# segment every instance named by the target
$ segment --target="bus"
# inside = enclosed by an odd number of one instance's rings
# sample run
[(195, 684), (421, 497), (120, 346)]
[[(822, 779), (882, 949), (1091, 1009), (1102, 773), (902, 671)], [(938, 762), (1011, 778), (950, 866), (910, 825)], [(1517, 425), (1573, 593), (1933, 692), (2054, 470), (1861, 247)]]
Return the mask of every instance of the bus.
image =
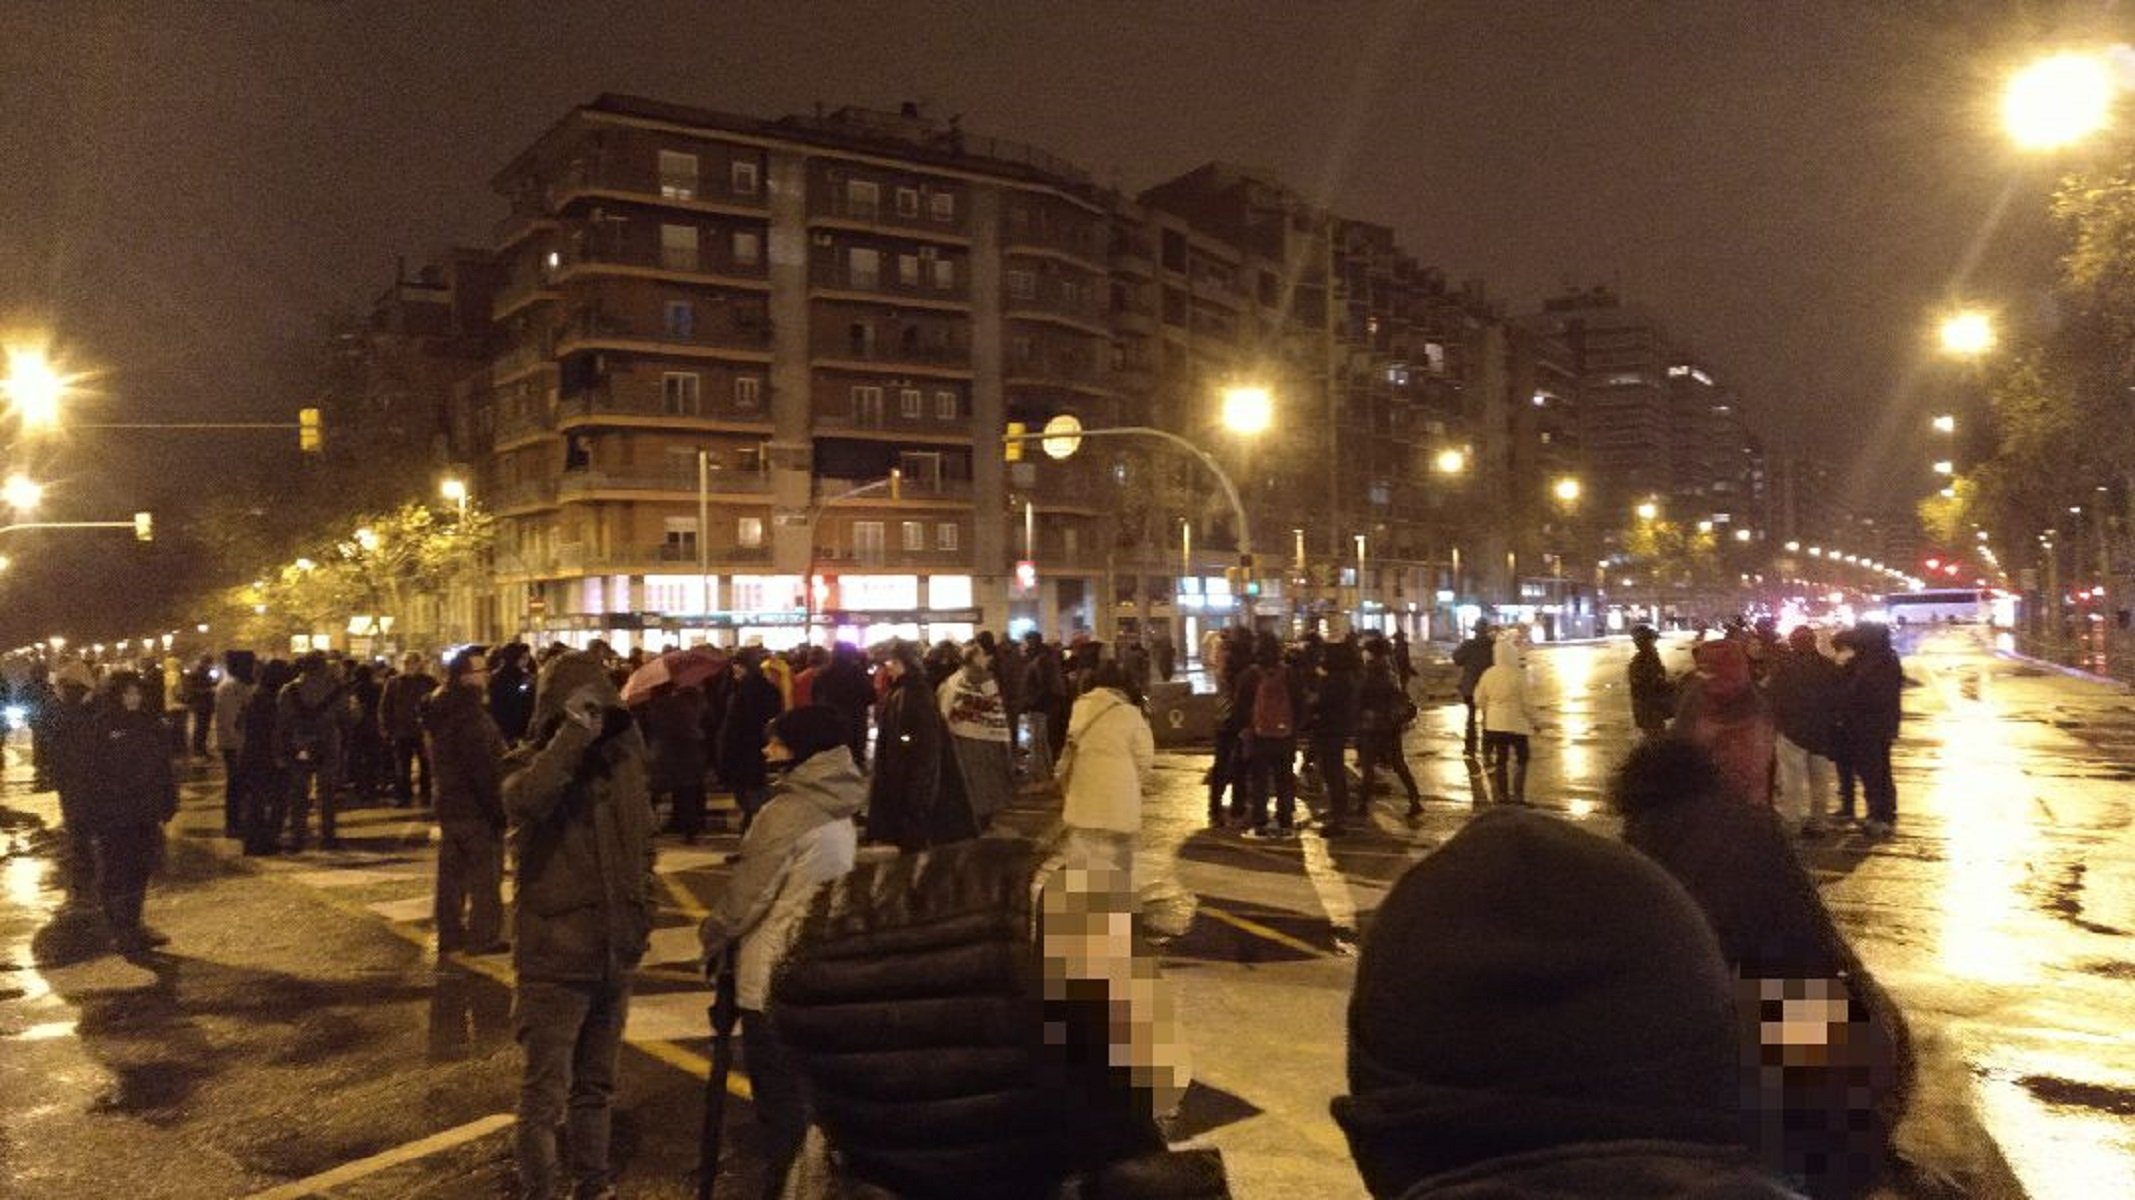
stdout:
[(1992, 599), (1987, 592), (1977, 589), (1931, 589), (1911, 592), (1890, 593), (1884, 597), (1882, 616), (1893, 627), (1933, 624), (1989, 624), (1993, 622)]

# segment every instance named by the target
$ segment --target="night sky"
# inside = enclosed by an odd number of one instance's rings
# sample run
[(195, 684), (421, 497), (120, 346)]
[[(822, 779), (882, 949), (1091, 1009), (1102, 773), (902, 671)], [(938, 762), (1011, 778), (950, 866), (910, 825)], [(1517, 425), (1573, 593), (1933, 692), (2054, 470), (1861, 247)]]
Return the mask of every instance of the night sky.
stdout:
[[(1520, 311), (1565, 284), (1609, 283), (1648, 306), (1740, 392), (1754, 428), (1775, 444), (1826, 453), (1847, 467), (1863, 501), (1898, 501), (1868, 484), (1918, 467), (1917, 432), (1948, 379), (1929, 359), (1929, 314), (1957, 295), (2035, 320), (2054, 254), (2043, 211), (2058, 166), (2008, 150), (1993, 121), (1995, 90), (2010, 65), (2059, 37), (2127, 39), (2135, 17), (2119, 5), (1856, 0), (1363, 3), (1030, 3), (312, 4), (28, 3), (0, 1), (0, 315), (53, 325), (76, 358), (103, 368), (102, 420), (283, 416), (298, 405), (284, 363), (325, 314), (362, 309), (390, 280), (395, 259), (481, 241), (503, 209), (487, 180), (571, 105), (614, 90), (766, 117), (842, 102), (890, 109), (911, 98), (979, 133), (1033, 142), (1132, 192), (1214, 158), (1265, 167), (1347, 214), (1392, 225), (1412, 253)], [(50, 462), (54, 509), (173, 507), (212, 482), (231, 453), (289, 455), (283, 440), (166, 442), (79, 433)], [(95, 579), (134, 560), (112, 547), (107, 558), (67, 554), (68, 591), (101, 596)]]

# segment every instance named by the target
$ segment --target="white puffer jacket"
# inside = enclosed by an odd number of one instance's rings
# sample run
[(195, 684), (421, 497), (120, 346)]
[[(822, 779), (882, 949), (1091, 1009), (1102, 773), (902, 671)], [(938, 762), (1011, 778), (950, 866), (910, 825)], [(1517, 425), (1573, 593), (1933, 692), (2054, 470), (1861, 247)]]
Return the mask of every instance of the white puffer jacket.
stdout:
[(1487, 732), (1533, 735), (1538, 723), (1529, 696), (1521, 646), (1513, 637), (1502, 637), (1494, 646), (1493, 666), (1484, 672), (1476, 687), (1474, 699), (1479, 727)]
[(1074, 748), (1072, 769), (1066, 791), (1063, 820), (1069, 827), (1127, 833), (1140, 832), (1144, 784), (1150, 779), (1154, 764), (1153, 736), (1144, 714), (1116, 689), (1096, 688), (1077, 699), (1070, 714), (1067, 741)]

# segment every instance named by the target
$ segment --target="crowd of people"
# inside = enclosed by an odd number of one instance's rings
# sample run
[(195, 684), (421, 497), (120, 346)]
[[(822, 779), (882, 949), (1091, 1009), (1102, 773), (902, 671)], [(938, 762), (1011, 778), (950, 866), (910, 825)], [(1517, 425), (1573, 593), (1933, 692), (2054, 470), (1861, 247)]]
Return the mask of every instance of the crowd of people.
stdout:
[[(1138, 649), (979, 636), (967, 643), (616, 655), (604, 648), (463, 647), (436, 665), (412, 654), (391, 669), (320, 653), (262, 662), (233, 650), (166, 706), (141, 672), (63, 663), (35, 720), (38, 761), (60, 793), (76, 896), (102, 908), (119, 950), (145, 953), (166, 940), (140, 919), (160, 828), (177, 809), (176, 759), (219, 750), (226, 769), (225, 832), (255, 856), (292, 852), (338, 845), (337, 814), (352, 804), (424, 806), (439, 824), (435, 913), (439, 955), (511, 953), (523, 1063), (514, 1156), (521, 1195), (612, 1196), (609, 1109), (633, 980), (659, 909), (654, 837), (702, 837), (713, 785), (732, 792), (742, 838), (724, 887), (698, 931), (709, 976), (733, 990), (773, 1196), (1228, 1196), (1220, 1155), (1167, 1147), (1191, 1065), (1137, 915), (1135, 861), (1155, 752), (1142, 689), (1165, 665)], [(1539, 730), (1519, 640), (1482, 627), (1456, 650), (1469, 756), (1487, 758), (1490, 808), (1398, 880), (1364, 940), (1348, 1020), (1348, 1089), (1333, 1109), (1374, 1197), (1561, 1195), (1859, 1196), (1897, 1168), (1888, 1141), (1911, 1080), (1904, 1023), (1834, 927), (1788, 842), (1825, 817), (1818, 771), (1860, 781), (1873, 819), (1888, 829), (1897, 678), (1887, 638), (1865, 628), (1840, 637), (1843, 665), (1808, 639), (1745, 629), (1694, 648), (1695, 673), (1675, 678), (1641, 629), (1629, 675), (1639, 742), (1612, 781), (1621, 844), (1525, 810), (1530, 740)], [(1370, 636), (1293, 643), (1239, 628), (1201, 647), (1219, 702), (1207, 819), (1253, 837), (1290, 838), (1300, 825), (1300, 769), (1324, 804), (1321, 832), (1339, 836), (1388, 769), (1421, 811), (1402, 736), (1417, 716), (1406, 640)], [(1045, 836), (996, 826), (1012, 797), (1058, 791), (1059, 819)], [(500, 882), (509, 863), (516, 891), (507, 929)]]

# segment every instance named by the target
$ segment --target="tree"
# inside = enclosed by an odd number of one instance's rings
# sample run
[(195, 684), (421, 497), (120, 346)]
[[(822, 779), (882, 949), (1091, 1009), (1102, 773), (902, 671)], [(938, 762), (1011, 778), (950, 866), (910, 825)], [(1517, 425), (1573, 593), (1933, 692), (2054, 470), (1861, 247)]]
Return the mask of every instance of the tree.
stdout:
[(1631, 566), (1649, 576), (1656, 586), (1683, 588), (1710, 586), (1721, 578), (1717, 533), (1708, 526), (1701, 528), (1658, 517), (1651, 520), (1638, 520), (1620, 534), (1619, 542)]

